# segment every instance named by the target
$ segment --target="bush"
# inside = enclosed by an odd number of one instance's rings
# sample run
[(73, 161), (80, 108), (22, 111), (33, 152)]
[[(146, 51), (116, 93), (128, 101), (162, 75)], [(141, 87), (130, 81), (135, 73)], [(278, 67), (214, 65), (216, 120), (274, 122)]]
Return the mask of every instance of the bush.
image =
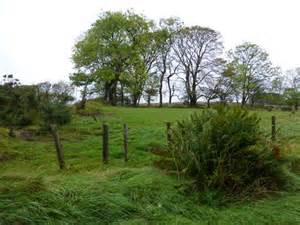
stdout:
[(37, 122), (39, 113), (38, 108), (38, 100), (36, 94), (36, 90), (35, 86), (29, 85), (20, 85), (19, 83), (15, 85), (9, 83), (3, 84), (5, 85), (0, 85), (0, 125), (4, 126), (9, 128), (9, 136), (15, 136), (14, 131), (15, 128), (20, 128), (28, 126), (33, 124)]
[(41, 114), (42, 119), (43, 123), (43, 126), (47, 128), (48, 129), (50, 124), (52, 124), (63, 125), (71, 122), (71, 111), (69, 107), (63, 104), (53, 103), (48, 103), (42, 107)]
[(179, 174), (187, 175), (192, 178), (198, 190), (211, 191), (217, 191), (232, 196), (239, 197), (251, 195), (251, 193), (256, 195), (270, 191), (275, 191), (280, 189), (284, 186), (286, 179), (282, 168), (283, 160), (276, 160), (273, 155), (271, 148), (268, 144), (266, 139), (259, 129), (259, 120), (255, 114), (251, 114), (238, 108), (231, 108), (219, 107), (214, 110), (210, 109), (204, 110), (200, 113), (192, 115), (190, 118), (183, 121), (179, 121), (171, 132), (172, 140), (169, 150), (174, 160), (175, 165)]
[(38, 92), (38, 96), (40, 104), (39, 104), (42, 127), (44, 129), (49, 130), (51, 124), (64, 125), (71, 122), (71, 107), (67, 105), (69, 101), (70, 103), (74, 99), (72, 96), (73, 88), (69, 84), (62, 82), (52, 84), (48, 82), (44, 82), (37, 85)]

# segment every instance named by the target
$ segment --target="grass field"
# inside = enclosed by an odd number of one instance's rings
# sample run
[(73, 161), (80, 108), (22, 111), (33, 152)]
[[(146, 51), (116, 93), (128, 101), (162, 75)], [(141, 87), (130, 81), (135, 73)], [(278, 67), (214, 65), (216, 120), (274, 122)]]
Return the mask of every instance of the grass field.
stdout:
[[(201, 109), (149, 108), (136, 108), (102, 107), (104, 114), (96, 121), (92, 118), (75, 115), (71, 124), (59, 129), (65, 153), (67, 169), (63, 171), (59, 171), (57, 164), (53, 141), (50, 135), (40, 136), (33, 141), (26, 141), (19, 138), (13, 139), (6, 136), (5, 128), (0, 128), (0, 225), (9, 224), (146, 224), (177, 224), (238, 225), (247, 224), (300, 225), (300, 187), (299, 165), (295, 163), (292, 175), (296, 183), (296, 187), (289, 191), (277, 193), (266, 198), (254, 201), (246, 201), (219, 206), (214, 203), (213, 197), (207, 196), (207, 204), (201, 203), (197, 194), (193, 193), (187, 193), (183, 186), (182, 181), (178, 181), (174, 175), (156, 166), (161, 157), (159, 154), (154, 154), (156, 150), (164, 149), (166, 145), (165, 121), (173, 122)], [(284, 152), (296, 159), (300, 153), (300, 113), (292, 114), (288, 112), (274, 111), (270, 112), (262, 111), (257, 111), (261, 121), (262, 129), (270, 133), (272, 115), (276, 115), (280, 138), (285, 144)], [(104, 166), (101, 161), (101, 125), (104, 121), (109, 124), (110, 132), (110, 163)], [(123, 159), (122, 144), (123, 140), (122, 133), (123, 123), (127, 123), (129, 127), (129, 160), (126, 164)]]

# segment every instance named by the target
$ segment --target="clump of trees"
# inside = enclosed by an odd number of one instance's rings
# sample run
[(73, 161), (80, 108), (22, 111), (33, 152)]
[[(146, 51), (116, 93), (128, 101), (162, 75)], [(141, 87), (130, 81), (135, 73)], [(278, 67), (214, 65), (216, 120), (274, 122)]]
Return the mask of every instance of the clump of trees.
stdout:
[[(160, 107), (165, 102), (171, 104), (175, 96), (180, 100), (194, 107), (198, 102), (206, 101), (208, 106), (212, 101), (227, 102), (237, 102), (243, 106), (247, 104), (292, 105), (297, 109), (299, 102), (299, 70), (288, 71), (286, 76), (276, 67), (272, 63), (267, 52), (255, 43), (245, 42), (224, 54), (221, 34), (213, 29), (199, 26), (187, 26), (178, 18), (171, 18), (161, 19), (157, 24), (144, 16), (130, 11), (125, 12), (103, 12), (97, 20), (86, 33), (82, 35), (74, 47), (72, 58), (74, 63), (76, 72), (69, 76), (74, 85), (81, 88), (82, 96), (80, 107), (84, 108), (87, 97), (92, 94), (102, 97), (105, 102), (114, 105), (118, 104), (122, 105), (129, 104), (137, 106), (143, 97), (148, 104), (157, 99)], [(292, 77), (283, 81), (282, 77)]]
[(36, 85), (22, 85), (19, 80), (12, 75), (4, 75), (0, 87), (0, 124), (3, 126), (8, 127), (10, 137), (14, 137), (15, 135), (14, 129), (25, 127), (31, 125), (38, 125), (43, 127), (49, 129), (50, 124), (54, 123), (60, 125), (70, 122), (71, 116), (70, 108), (66, 104), (73, 100), (72, 93), (73, 88), (69, 85), (63, 82), (61, 82), (54, 84), (47, 82)]

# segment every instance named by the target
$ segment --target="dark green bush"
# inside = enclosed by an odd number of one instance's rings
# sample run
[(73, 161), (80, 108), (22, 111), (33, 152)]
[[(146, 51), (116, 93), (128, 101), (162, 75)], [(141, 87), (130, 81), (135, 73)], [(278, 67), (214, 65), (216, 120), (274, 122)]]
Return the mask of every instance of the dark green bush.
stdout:
[(49, 128), (47, 127), (51, 124), (63, 125), (71, 122), (71, 109), (67, 105), (58, 103), (50, 103), (43, 105), (41, 111), (41, 115), (43, 123), (43, 126)]
[(48, 82), (37, 84), (39, 102), (41, 120), (42, 128), (48, 130), (49, 130), (51, 124), (63, 125), (71, 122), (71, 107), (67, 104), (75, 99), (72, 96), (73, 89), (71, 85), (63, 82), (52, 84)]
[(187, 175), (194, 179), (194, 183), (198, 189), (206, 191), (219, 191), (227, 195), (236, 196), (247, 196), (250, 194), (260, 194), (269, 191), (274, 191), (279, 190), (284, 186), (286, 178), (282, 168), (283, 160), (276, 160), (266, 139), (259, 129), (259, 120), (255, 114), (251, 114), (239, 108), (232, 108), (218, 107), (218, 108), (204, 110), (197, 114), (192, 115), (189, 119), (178, 122), (172, 131), (172, 142), (169, 149), (179, 174)]

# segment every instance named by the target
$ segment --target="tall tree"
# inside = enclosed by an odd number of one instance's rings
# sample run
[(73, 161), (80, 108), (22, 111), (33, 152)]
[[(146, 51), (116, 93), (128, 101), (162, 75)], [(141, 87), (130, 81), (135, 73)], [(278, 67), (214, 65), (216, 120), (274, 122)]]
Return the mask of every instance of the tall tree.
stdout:
[(158, 53), (164, 41), (164, 40), (160, 31), (155, 30), (155, 26), (153, 24), (150, 27), (149, 31), (142, 34), (137, 38), (134, 38), (134, 45), (136, 50), (138, 54), (137, 54), (135, 59), (131, 61), (130, 70), (129, 72), (130, 76), (128, 76), (129, 82), (128, 81), (129, 86), (129, 90), (131, 90), (132, 99), (133, 105), (137, 106), (139, 103), (144, 90), (146, 87), (147, 82), (150, 83), (156, 78), (155, 63), (158, 57)]
[(232, 70), (234, 74), (232, 77), (234, 82), (235, 90), (237, 94), (237, 98), (241, 100), (242, 107), (248, 102), (252, 100), (252, 104), (256, 94), (260, 92), (269, 82), (271, 77), (276, 73), (277, 69), (273, 67), (269, 57), (268, 53), (257, 45), (252, 43), (247, 42), (238, 46), (234, 49), (229, 51), (228, 56)]
[(174, 41), (174, 36), (178, 30), (182, 27), (182, 22), (178, 18), (173, 17), (165, 19), (161, 19), (159, 23), (159, 35), (161, 43), (160, 43), (158, 51), (158, 56), (156, 62), (156, 67), (157, 73), (159, 77), (159, 106), (162, 107), (163, 101), (163, 85), (167, 75), (167, 79), (169, 98), (169, 104), (171, 103), (172, 97), (172, 92), (171, 79), (176, 73), (178, 67), (174, 63), (174, 55), (172, 49)]
[(185, 87), (187, 97), (190, 105), (192, 106), (196, 105), (197, 101), (201, 96), (199, 85), (213, 72), (216, 58), (221, 54), (223, 48), (219, 33), (209, 28), (205, 28), (198, 26), (193, 26), (191, 27), (185, 27), (180, 30), (176, 35), (173, 49), (180, 67), (180, 71), (183, 75), (183, 79)]
[(73, 54), (73, 60), (77, 69), (85, 70), (87, 69), (98, 77), (98, 81), (104, 82), (104, 99), (113, 105), (115, 105), (117, 100), (117, 86), (120, 81), (125, 81), (120, 79), (122, 75), (128, 70), (128, 66), (140, 59), (141, 48), (139, 40), (143, 39), (144, 34), (148, 32), (152, 23), (143, 17), (132, 12), (129, 11), (125, 13), (119, 12), (106, 12), (101, 14), (99, 18), (79, 41), (76, 43)]

